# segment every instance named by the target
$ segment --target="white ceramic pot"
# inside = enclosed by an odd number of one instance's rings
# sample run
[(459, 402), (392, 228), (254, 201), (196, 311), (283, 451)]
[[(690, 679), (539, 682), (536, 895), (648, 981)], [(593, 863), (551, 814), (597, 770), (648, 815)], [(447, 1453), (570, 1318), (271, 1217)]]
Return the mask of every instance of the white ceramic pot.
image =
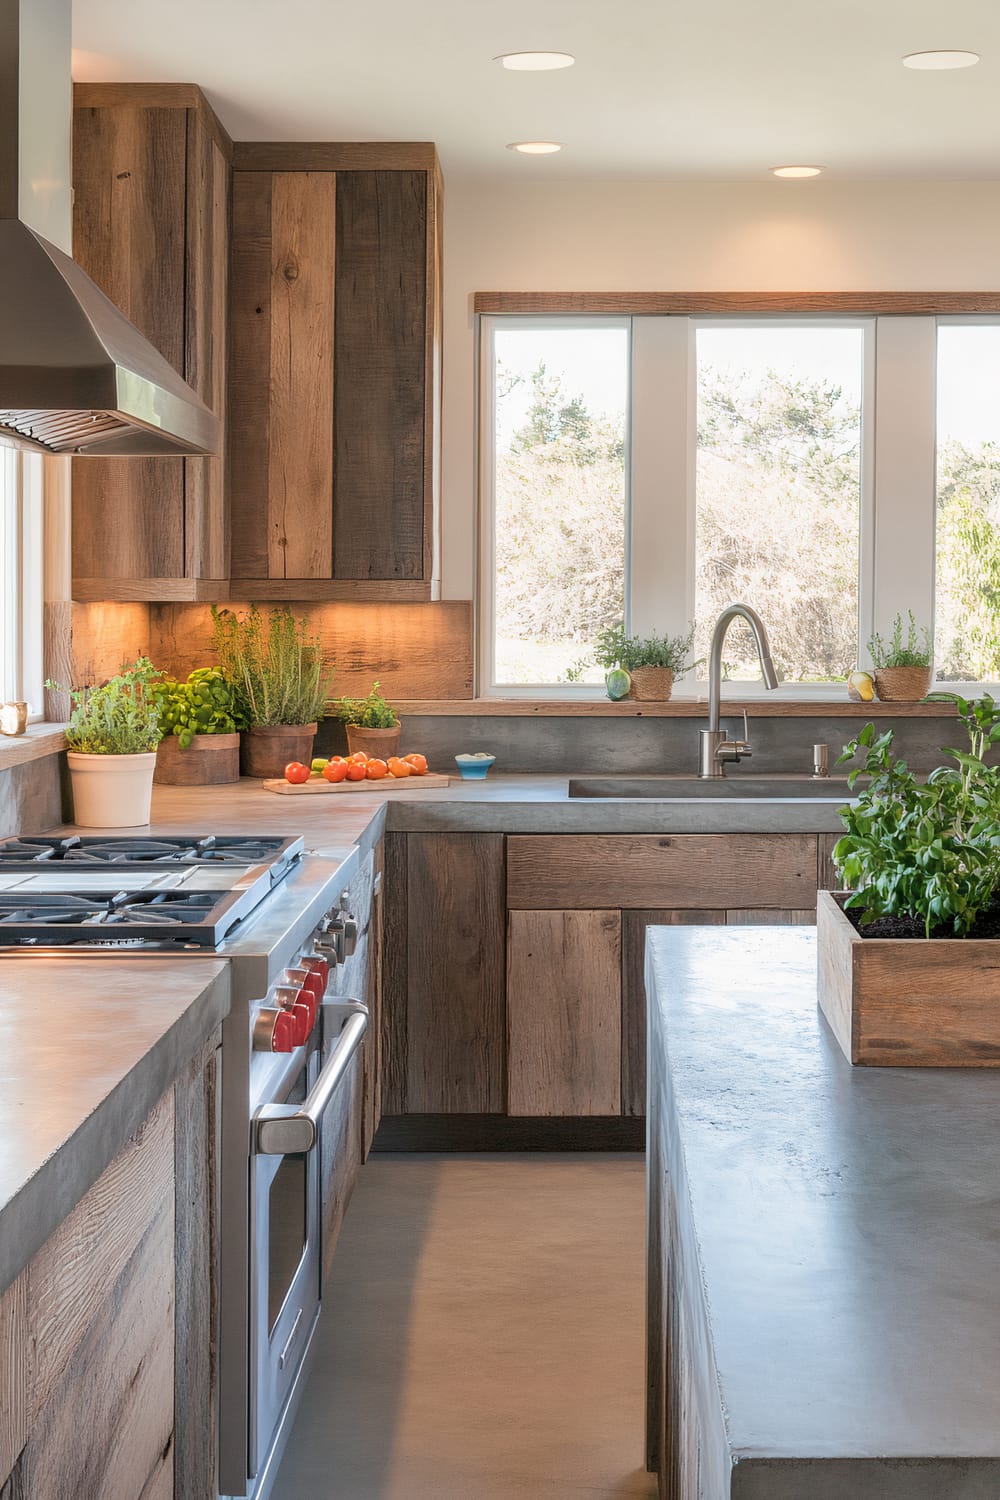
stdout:
[(89, 754), (69, 751), (67, 756), (71, 777), (75, 824), (90, 828), (112, 828), (145, 826), (149, 824), (153, 777), (156, 761), (156, 752), (124, 755)]

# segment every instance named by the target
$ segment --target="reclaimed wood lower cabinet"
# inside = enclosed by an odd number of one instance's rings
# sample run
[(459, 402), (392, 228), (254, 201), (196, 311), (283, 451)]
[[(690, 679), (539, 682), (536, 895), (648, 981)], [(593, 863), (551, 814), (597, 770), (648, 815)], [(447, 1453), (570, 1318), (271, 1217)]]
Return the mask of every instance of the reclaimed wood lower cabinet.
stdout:
[(647, 926), (678, 924), (812, 923), (818, 886), (833, 884), (829, 856), (835, 836), (806, 834), (672, 835), (505, 835), (497, 833), (390, 833), (386, 840), (386, 913), (382, 1042), (384, 1059), (380, 1149), (638, 1148), (642, 1144), (646, 1086), (643, 957)]
[(0, 1494), (3, 1500), (157, 1500), (214, 1496), (214, 1339), (210, 1336), (214, 1193), (205, 1190), (206, 1132), (214, 1131), (217, 1041), (212, 1041), (158, 1102), (145, 1121), (0, 1298)]

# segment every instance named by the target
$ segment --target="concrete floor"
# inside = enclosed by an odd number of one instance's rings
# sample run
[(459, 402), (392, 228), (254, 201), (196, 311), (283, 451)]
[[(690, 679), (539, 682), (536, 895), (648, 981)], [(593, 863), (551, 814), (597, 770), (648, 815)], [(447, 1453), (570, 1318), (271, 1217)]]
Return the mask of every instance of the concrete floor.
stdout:
[(342, 1233), (326, 1301), (311, 1377), (274, 1491), (274, 1500), (619, 1500), (655, 1496), (655, 1481), (642, 1469), (644, 1380), (644, 1166), (640, 1156), (374, 1156), (364, 1170)]

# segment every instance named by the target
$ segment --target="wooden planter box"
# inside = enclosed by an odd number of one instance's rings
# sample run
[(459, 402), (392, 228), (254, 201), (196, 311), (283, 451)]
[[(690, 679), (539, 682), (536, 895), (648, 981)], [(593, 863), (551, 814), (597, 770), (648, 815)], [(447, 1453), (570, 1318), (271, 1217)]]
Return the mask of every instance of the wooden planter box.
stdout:
[(180, 749), (178, 739), (172, 735), (165, 738), (158, 745), (154, 780), (157, 784), (183, 786), (228, 784), (239, 780), (240, 734), (195, 735), (186, 751)]
[(847, 894), (821, 891), (817, 895), (818, 995), (820, 1006), (849, 1061), (858, 1065), (925, 1067), (1000, 1067), (1000, 940), (937, 940), (861, 938), (842, 909)]

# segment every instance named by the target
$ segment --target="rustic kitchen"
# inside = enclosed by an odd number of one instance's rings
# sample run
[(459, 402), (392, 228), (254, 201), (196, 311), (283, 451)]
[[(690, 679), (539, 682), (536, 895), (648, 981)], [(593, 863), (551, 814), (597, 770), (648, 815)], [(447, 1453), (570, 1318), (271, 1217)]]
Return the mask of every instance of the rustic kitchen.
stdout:
[(1000, 1175), (995, 1147), (1000, 1055), (1000, 314), (995, 123), (1000, 17), (981, 0), (867, 10), (623, 5), (388, 3), (370, 11), (274, 0), (0, 0), (0, 1500), (995, 1500), (1000, 1491)]

